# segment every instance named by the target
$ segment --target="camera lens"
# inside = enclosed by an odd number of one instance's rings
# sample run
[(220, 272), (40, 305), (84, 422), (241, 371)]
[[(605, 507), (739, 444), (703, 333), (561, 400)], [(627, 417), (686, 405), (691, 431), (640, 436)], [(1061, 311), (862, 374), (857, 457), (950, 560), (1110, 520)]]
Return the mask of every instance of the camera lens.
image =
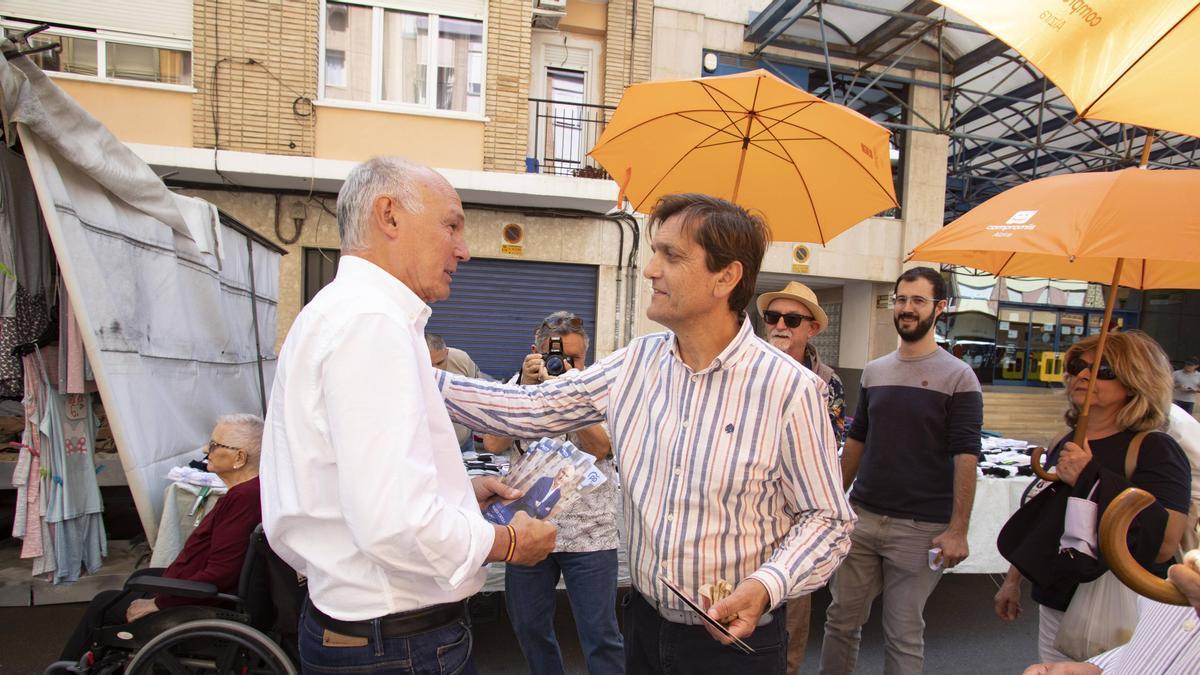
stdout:
[(556, 355), (550, 355), (545, 358), (545, 366), (548, 374), (552, 376), (557, 376), (563, 374), (567, 369), (563, 357)]

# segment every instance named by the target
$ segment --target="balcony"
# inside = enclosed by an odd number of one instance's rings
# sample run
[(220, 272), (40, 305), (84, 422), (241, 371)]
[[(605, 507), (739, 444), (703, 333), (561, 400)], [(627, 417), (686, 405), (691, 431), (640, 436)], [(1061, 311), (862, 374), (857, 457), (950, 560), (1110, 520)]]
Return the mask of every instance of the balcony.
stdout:
[(529, 149), (526, 161), (526, 172), (555, 175), (606, 179), (609, 174), (586, 154), (600, 137), (615, 107), (611, 106), (566, 102), (543, 99), (529, 98), (530, 118)]

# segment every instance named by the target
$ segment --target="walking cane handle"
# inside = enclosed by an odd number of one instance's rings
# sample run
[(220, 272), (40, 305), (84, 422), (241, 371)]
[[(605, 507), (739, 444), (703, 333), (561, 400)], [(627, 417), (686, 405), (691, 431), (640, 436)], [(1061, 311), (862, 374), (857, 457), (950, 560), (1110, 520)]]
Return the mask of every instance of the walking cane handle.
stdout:
[(1101, 551), (1111, 570), (1124, 584), (1139, 594), (1161, 603), (1186, 606), (1190, 604), (1185, 596), (1170, 582), (1148, 572), (1134, 559), (1128, 548), (1127, 542), (1128, 528), (1135, 516), (1155, 502), (1155, 498), (1148, 493), (1135, 487), (1130, 487), (1121, 492), (1111, 503), (1102, 516), (1100, 524), (1100, 539)]
[(1039, 447), (1034, 447), (1030, 453), (1030, 463), (1033, 473), (1040, 479), (1051, 482), (1060, 480), (1056, 473), (1051, 473), (1046, 470), (1041, 461), (1046, 449)]

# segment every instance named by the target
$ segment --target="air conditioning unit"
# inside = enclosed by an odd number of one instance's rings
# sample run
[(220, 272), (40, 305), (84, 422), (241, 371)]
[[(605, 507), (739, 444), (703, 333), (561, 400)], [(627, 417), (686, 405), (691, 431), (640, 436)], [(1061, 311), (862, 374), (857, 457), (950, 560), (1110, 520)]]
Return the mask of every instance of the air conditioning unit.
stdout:
[(546, 10), (565, 11), (566, 9), (566, 0), (534, 0), (535, 6), (537, 8)]
[(536, 28), (556, 30), (561, 20), (566, 14), (566, 0), (533, 0), (532, 21), (532, 26)]

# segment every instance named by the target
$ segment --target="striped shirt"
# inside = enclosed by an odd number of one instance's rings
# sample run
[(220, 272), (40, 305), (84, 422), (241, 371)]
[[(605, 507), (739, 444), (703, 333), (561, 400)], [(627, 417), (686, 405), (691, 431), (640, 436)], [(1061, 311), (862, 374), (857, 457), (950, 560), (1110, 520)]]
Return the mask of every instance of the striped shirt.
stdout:
[(645, 335), (582, 372), (573, 371), (535, 388), (495, 384), (438, 373), (450, 415), (470, 427), (522, 438), (551, 435), (607, 420), (623, 485), (623, 505), (633, 583), (641, 593), (674, 610), (686, 609), (658, 579), (663, 574), (695, 598), (701, 585), (723, 579), (736, 584), (750, 576), (766, 586), (772, 606), (823, 586), (849, 550), (849, 536), (855, 517), (841, 488), (841, 473), (820, 379), (754, 334), (750, 322), (745, 320), (738, 334), (707, 368), (694, 372), (681, 360), (673, 333)]
[(1132, 638), (1127, 644), (1094, 657), (1088, 662), (1099, 667), (1105, 675), (1188, 675), (1200, 673), (1200, 620), (1195, 609), (1189, 606), (1174, 606), (1138, 598), (1139, 619)]

